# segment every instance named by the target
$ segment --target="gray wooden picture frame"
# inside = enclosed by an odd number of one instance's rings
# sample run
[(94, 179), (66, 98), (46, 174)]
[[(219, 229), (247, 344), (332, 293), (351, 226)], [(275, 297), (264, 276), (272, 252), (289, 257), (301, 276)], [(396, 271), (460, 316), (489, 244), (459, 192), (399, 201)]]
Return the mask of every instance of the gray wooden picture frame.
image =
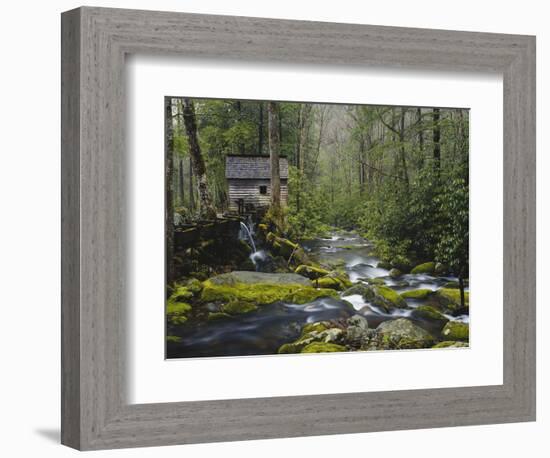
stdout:
[[(62, 443), (80, 450), (303, 436), (525, 421), (535, 420), (535, 37), (526, 36), (220, 16), (84, 7), (62, 13)], [(356, 66), (376, 66), (502, 73), (504, 80), (504, 367), (503, 385), (396, 391), (133, 405), (126, 401), (125, 341), (126, 273), (126, 244), (125, 55), (130, 53), (169, 54), (182, 56)]]

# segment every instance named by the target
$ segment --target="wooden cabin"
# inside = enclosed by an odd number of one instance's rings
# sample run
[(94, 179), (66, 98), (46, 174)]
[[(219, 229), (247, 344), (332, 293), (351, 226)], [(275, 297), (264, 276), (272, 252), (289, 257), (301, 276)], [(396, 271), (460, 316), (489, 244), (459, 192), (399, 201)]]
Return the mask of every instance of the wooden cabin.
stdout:
[[(269, 156), (259, 155), (228, 155), (226, 158), (226, 177), (228, 185), (228, 189), (229, 211), (241, 214), (267, 208), (270, 204), (271, 200), (271, 173), (270, 160)], [(280, 166), (281, 194), (281, 204), (286, 206), (288, 198), (288, 162), (286, 157), (280, 157), (279, 162)]]

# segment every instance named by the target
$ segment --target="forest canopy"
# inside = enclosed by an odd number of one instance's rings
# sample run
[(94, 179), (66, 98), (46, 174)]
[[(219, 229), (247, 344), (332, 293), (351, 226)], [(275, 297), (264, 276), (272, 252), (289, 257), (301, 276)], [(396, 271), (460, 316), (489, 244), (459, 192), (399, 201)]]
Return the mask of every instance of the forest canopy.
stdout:
[(468, 278), (469, 148), (469, 113), (467, 109), (323, 104), (309, 103), (168, 98), (166, 112), (168, 160), (167, 171), (167, 201), (175, 213), (175, 224), (222, 216), (228, 213), (230, 205), (225, 167), (227, 155), (271, 155), (275, 143), (278, 156), (288, 160), (288, 201), (278, 209), (278, 234), (297, 241), (322, 236), (334, 228), (356, 230), (375, 244), (379, 256), (395, 265), (411, 266), (423, 261), (438, 261), (448, 266), (458, 278)]

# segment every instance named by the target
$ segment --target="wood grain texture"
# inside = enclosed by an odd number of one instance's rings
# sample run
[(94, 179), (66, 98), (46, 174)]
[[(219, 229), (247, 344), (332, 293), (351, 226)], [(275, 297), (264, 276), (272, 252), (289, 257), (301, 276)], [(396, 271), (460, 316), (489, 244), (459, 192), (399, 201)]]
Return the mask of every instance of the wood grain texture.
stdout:
[[(526, 36), (263, 19), (84, 7), (62, 15), (62, 161), (63, 165), (62, 226), (62, 353), (63, 443), (80, 450), (299, 436), (525, 421), (535, 419), (535, 38)], [(340, 65), (353, 71), (364, 66), (383, 66), (460, 71), (501, 72), (504, 76), (504, 385), (492, 386), (197, 402), (131, 405), (126, 400), (125, 344), (127, 299), (126, 180), (124, 57), (129, 53), (170, 54), (187, 57), (261, 61), (275, 65)]]

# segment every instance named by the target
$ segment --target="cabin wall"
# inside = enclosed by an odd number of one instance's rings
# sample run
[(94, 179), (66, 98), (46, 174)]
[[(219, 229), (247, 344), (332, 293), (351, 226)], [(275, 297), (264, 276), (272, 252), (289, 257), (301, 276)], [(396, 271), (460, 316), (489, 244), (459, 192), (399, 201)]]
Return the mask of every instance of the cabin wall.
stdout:
[[(255, 208), (269, 206), (271, 199), (271, 191), (270, 180), (260, 179), (228, 179), (229, 210), (234, 212), (238, 211), (238, 206), (237, 201), (242, 198), (245, 204), (252, 204)], [(281, 178), (281, 201), (282, 205), (287, 205), (288, 199), (288, 193), (287, 180)], [(260, 194), (260, 186), (267, 186), (267, 194)]]

